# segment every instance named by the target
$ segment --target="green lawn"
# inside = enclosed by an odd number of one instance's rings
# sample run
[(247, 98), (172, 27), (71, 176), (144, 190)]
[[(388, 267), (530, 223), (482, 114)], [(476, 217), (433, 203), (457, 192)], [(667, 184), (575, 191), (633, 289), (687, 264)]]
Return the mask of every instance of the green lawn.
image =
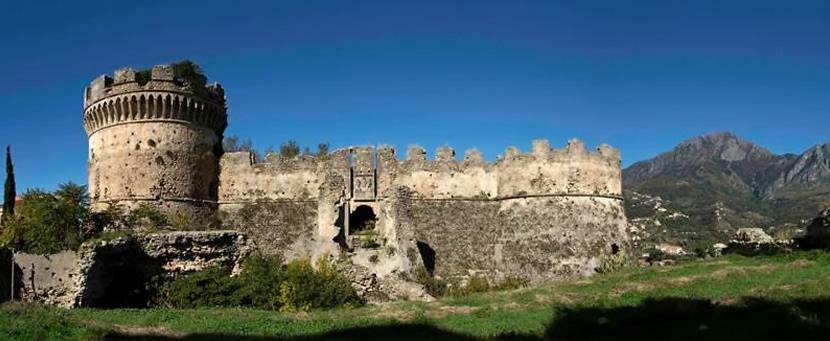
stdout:
[(667, 339), (728, 340), (802, 338), (819, 339), (830, 338), (830, 253), (800, 252), (789, 255), (750, 258), (733, 256), (682, 264), (674, 267), (629, 269), (584, 280), (531, 288), (446, 298), (433, 303), (397, 302), (382, 306), (293, 313), (237, 308), (178, 310), (165, 309), (67, 310), (28, 305), (8, 304), (0, 308), (0, 339), (159, 339), (245, 339), (294, 338), (317, 339), (485, 339), (490, 338), (588, 340)]

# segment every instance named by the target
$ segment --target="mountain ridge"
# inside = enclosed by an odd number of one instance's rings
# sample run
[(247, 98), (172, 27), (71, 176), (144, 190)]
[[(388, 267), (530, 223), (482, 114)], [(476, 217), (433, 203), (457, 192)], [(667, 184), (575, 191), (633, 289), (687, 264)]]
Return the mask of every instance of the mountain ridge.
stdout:
[[(720, 132), (693, 137), (683, 141), (670, 150), (659, 154), (653, 158), (635, 163), (623, 170), (623, 185), (630, 222), (633, 227), (658, 239), (653, 241), (674, 242), (682, 236), (695, 236), (699, 239), (721, 239), (739, 227), (760, 227), (783, 234), (797, 232), (799, 226), (830, 202), (830, 141), (814, 145), (800, 154), (776, 154), (761, 146), (729, 132)], [(687, 218), (671, 220), (669, 216)]]

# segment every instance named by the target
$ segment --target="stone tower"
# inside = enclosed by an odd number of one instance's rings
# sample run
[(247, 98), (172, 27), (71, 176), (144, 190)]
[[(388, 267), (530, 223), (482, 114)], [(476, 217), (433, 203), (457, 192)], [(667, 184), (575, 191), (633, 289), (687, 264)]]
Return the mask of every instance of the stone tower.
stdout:
[(183, 214), (199, 219), (206, 217), (216, 209), (218, 190), (218, 160), (222, 151), (221, 142), (227, 119), (224, 91), (218, 83), (206, 86), (206, 78), (196, 66), (188, 61), (176, 64), (156, 66), (150, 70), (138, 71), (128, 68), (116, 70), (114, 77), (103, 75), (94, 80), (85, 90), (83, 123), (89, 139), (89, 156), (88, 160), (89, 190), (93, 210), (103, 210), (110, 204), (120, 205), (129, 211), (142, 203), (152, 204), (165, 214)]

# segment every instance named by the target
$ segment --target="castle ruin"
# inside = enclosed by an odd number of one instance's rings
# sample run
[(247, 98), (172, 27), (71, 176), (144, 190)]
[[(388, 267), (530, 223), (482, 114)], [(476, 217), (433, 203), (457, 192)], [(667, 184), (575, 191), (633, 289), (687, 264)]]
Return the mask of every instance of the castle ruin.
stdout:
[(622, 200), (620, 157), (618, 150), (604, 144), (589, 153), (581, 141), (571, 139), (563, 149), (551, 148), (546, 140), (533, 140), (531, 152), (523, 153), (512, 146), (495, 162), (486, 162), (479, 151), (469, 150), (460, 161), (451, 147), (439, 148), (431, 160), (424, 149), (411, 146), (402, 160), (393, 148), (369, 146), (344, 147), (327, 155), (286, 158), (271, 154), (258, 163), (250, 152), (222, 152), (221, 143), (227, 120), (224, 92), (220, 84), (206, 85), (205, 77), (181, 77), (172, 66), (155, 66), (147, 76), (130, 69), (116, 70), (114, 77), (100, 76), (85, 90), (83, 123), (89, 138), (89, 187), (93, 208), (101, 210), (113, 204), (131, 208), (146, 202), (169, 214), (185, 214), (198, 218), (220, 213), (227, 228), (245, 232), (260, 250), (290, 258), (340, 254), (372, 276), (381, 278), (423, 267), (432, 275), (447, 278), (482, 276), (494, 282), (511, 276), (540, 281), (592, 274), (599, 260), (629, 247)]

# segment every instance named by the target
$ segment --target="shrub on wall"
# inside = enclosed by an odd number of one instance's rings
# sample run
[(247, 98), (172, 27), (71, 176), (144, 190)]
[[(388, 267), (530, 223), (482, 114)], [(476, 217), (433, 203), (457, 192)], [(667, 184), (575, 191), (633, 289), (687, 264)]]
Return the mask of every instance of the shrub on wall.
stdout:
[(434, 277), (429, 274), (425, 268), (420, 267), (415, 270), (415, 282), (420, 284), (424, 286), (425, 291), (429, 294), (434, 297), (441, 297), (448, 293), (448, 284), (444, 281), (440, 279)]
[(602, 254), (598, 259), (598, 265), (595, 270), (596, 272), (601, 273), (607, 273), (619, 270), (625, 267), (629, 264), (629, 258), (625, 250), (621, 250), (615, 254), (608, 255)]
[(236, 277), (230, 277), (230, 271), (226, 268), (212, 268), (177, 278), (163, 285), (156, 296), (155, 304), (173, 308), (187, 308), (213, 306), (245, 306), (286, 311), (294, 311), (350, 305), (359, 305), (361, 301), (347, 279), (340, 274), (331, 262), (323, 258), (317, 264), (317, 269), (312, 268), (309, 259), (296, 260), (283, 265), (279, 257), (256, 254), (245, 260), (243, 273)]

